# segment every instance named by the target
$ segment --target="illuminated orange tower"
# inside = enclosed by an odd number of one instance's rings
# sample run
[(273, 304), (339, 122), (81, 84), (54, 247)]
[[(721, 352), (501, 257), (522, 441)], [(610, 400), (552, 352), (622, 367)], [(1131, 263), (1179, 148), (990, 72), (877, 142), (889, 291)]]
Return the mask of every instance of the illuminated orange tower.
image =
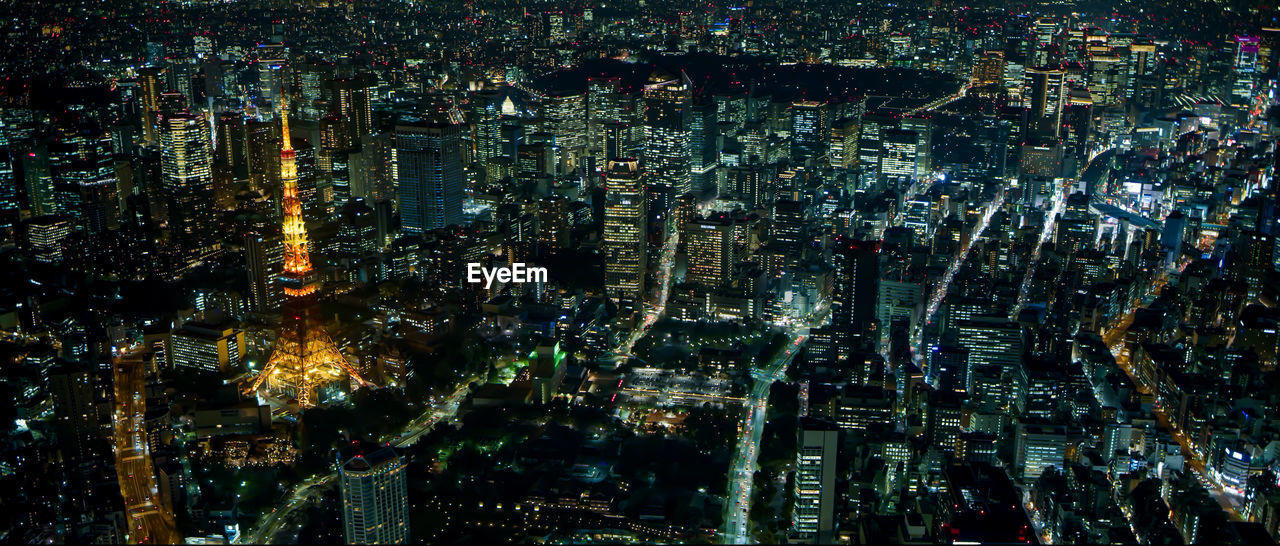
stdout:
[(280, 171), (282, 183), (283, 235), (285, 248), (281, 282), (285, 296), (281, 326), (273, 353), (262, 372), (255, 380), (250, 391), (257, 391), (265, 385), (270, 392), (295, 396), (302, 408), (314, 407), (317, 387), (351, 376), (362, 384), (367, 384), (347, 361), (320, 322), (316, 307), (320, 281), (310, 262), (307, 235), (298, 192), (295, 152), (291, 144), (287, 105), (282, 92), (280, 110), (282, 145), (280, 156)]

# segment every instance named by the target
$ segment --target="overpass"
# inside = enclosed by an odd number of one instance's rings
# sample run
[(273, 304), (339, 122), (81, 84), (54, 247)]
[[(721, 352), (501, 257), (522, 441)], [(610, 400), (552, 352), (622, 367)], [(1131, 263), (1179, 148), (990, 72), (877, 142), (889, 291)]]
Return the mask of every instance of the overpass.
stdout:
[(1128, 221), (1131, 225), (1142, 228), (1159, 229), (1163, 226), (1162, 222), (1154, 220), (1140, 214), (1131, 212), (1117, 206), (1101, 202), (1091, 203), (1091, 207), (1100, 214)]

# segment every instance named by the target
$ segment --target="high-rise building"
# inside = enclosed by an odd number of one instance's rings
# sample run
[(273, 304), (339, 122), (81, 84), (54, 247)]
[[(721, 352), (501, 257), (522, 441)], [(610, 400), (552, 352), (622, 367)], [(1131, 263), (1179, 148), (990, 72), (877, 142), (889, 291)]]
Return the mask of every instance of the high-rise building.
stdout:
[(563, 156), (566, 160), (566, 166), (570, 169), (576, 168), (585, 148), (587, 115), (586, 96), (580, 92), (562, 92), (551, 94), (544, 99), (543, 114), (546, 130), (555, 136), (555, 145), (562, 150)]
[(981, 86), (994, 84), (998, 84), (1003, 80), (1004, 68), (1005, 63), (1003, 53), (998, 51), (989, 51), (984, 53), (974, 65), (972, 78), (975, 86)]
[(655, 71), (644, 88), (645, 108), (644, 136), (641, 165), (654, 184), (666, 184), (677, 196), (692, 190), (691, 168), (692, 110), (692, 93), (687, 79)]
[(265, 313), (278, 309), (283, 300), (283, 294), (279, 279), (282, 272), (284, 251), (282, 239), (278, 234), (268, 235), (257, 233), (248, 233), (245, 238), (245, 252), (246, 268), (249, 284), (250, 307), (254, 312)]
[(792, 104), (791, 116), (792, 157), (802, 161), (809, 158), (817, 158), (826, 154), (826, 147), (831, 124), (828, 103), (816, 101), (798, 101)]
[(63, 259), (63, 241), (72, 233), (73, 225), (69, 217), (60, 215), (49, 215), (33, 218), (25, 223), (26, 239), (29, 246), (29, 254), (35, 261), (43, 263), (60, 263)]
[(1055, 229), (1055, 243), (1060, 252), (1070, 258), (1079, 252), (1093, 248), (1096, 239), (1097, 225), (1097, 219), (1090, 214), (1068, 213), (1056, 223)]
[(331, 207), (336, 211), (352, 199), (351, 167), (350, 162), (355, 146), (346, 130), (346, 126), (338, 115), (330, 114), (319, 120), (320, 134), (320, 147), (316, 154), (316, 176), (324, 182), (332, 196), (332, 200), (322, 199), (324, 203), (331, 203)]
[(1066, 95), (1065, 81), (1067, 72), (1059, 67), (1045, 68), (1027, 68), (1024, 77), (1024, 106), (1029, 109), (1029, 126), (1033, 135), (1044, 138), (1057, 139)]
[(339, 480), (342, 496), (345, 536), (347, 544), (409, 544), (409, 525), (407, 479), (407, 462), (398, 455), (390, 445), (358, 443), (340, 452), (339, 461)]
[(717, 120), (717, 104), (708, 98), (700, 98), (692, 106), (691, 135), (691, 187), (698, 190), (712, 188), (716, 183), (717, 169), (720, 165), (719, 150), (719, 126)]
[(403, 230), (408, 233), (419, 233), (463, 222), (462, 210), (465, 180), (463, 170), (461, 127), (441, 117), (431, 121), (422, 121), (396, 126), (396, 171), (399, 184), (399, 204)]
[(144, 139), (147, 144), (159, 144), (159, 120), (160, 106), (159, 102), (160, 94), (164, 92), (165, 71), (163, 67), (150, 66), (139, 69), (139, 81), (141, 90), (140, 105), (144, 135)]
[(873, 241), (859, 241), (837, 236), (832, 253), (833, 263), (833, 274), (831, 302), (832, 324), (841, 338), (838, 351), (843, 357), (848, 355), (853, 336), (858, 336), (871, 341), (879, 340), (879, 335), (875, 334), (879, 276), (878, 244)]
[(1252, 101), (1257, 79), (1260, 39), (1255, 36), (1235, 36), (1234, 40), (1236, 45), (1233, 65), (1234, 81), (1231, 88), (1232, 102), (1236, 104), (1249, 105)]
[(204, 372), (223, 373), (232, 371), (240, 366), (246, 353), (245, 333), (227, 321), (216, 322), (188, 321), (182, 327), (171, 334), (168, 355), (172, 369), (183, 368), (192, 369)]
[(15, 173), (15, 157), (11, 152), (3, 121), (0, 121), (0, 240), (12, 240), (22, 205), (20, 198), (20, 182)]
[[(217, 119), (214, 151), (215, 155), (215, 164), (230, 166), (234, 168), (244, 168), (245, 146), (244, 138), (245, 120), (243, 115), (239, 112), (227, 112), (220, 115)], [(239, 172), (240, 176), (244, 176), (245, 172)]]
[(829, 165), (834, 168), (851, 168), (858, 164), (858, 144), (861, 128), (860, 121), (854, 117), (840, 119), (833, 123), (828, 144)]
[[(975, 317), (971, 320), (962, 320), (958, 322), (958, 343), (968, 349), (968, 357), (966, 375), (968, 383), (964, 388), (975, 399), (996, 400), (1001, 406), (1012, 402), (1013, 389), (1012, 384), (1023, 354), (1023, 341), (1021, 327), (1016, 323), (1008, 322), (997, 317)], [(975, 391), (975, 380), (978, 370), (990, 368), (996, 370), (996, 375), (1007, 380), (1002, 382), (1008, 386), (998, 393), (987, 393)]]
[(99, 443), (110, 431), (104, 427), (110, 422), (105, 393), (108, 387), (104, 385), (101, 376), (90, 367), (82, 364), (63, 364), (48, 371), (48, 387), (53, 403), (53, 415), (55, 422), (55, 430), (59, 436), (59, 443), (65, 457), (78, 459), (107, 454), (98, 451)]
[(863, 116), (861, 126), (859, 141), (858, 161), (869, 179), (874, 180), (878, 178), (881, 165), (882, 143), (882, 130), (897, 128), (897, 117), (888, 114), (868, 113)]
[(728, 282), (737, 259), (734, 235), (734, 223), (728, 215), (697, 219), (687, 224), (682, 239), (686, 245), (687, 257), (686, 282), (696, 283), (708, 288), (717, 288)]
[(931, 153), (932, 143), (933, 123), (931, 117), (925, 116), (907, 116), (902, 118), (899, 125), (901, 129), (912, 131), (916, 133), (916, 147), (915, 151), (916, 163), (916, 178), (928, 177), (932, 170), (932, 157)]
[(773, 219), (770, 246), (777, 254), (777, 270), (773, 273), (778, 274), (797, 271), (803, 256), (805, 246), (806, 224), (806, 216), (804, 204), (790, 199), (779, 199), (773, 203)]
[(806, 419), (801, 425), (800, 444), (797, 453), (794, 515), (793, 520), (793, 530), (800, 537), (821, 544), (833, 543), (835, 526), (834, 513), (836, 489), (835, 481), (837, 450), (839, 442), (839, 431), (835, 427), (818, 421)]
[(647, 217), (645, 192), (637, 161), (618, 159), (610, 162), (606, 177), (606, 195), (602, 249), (605, 260), (605, 288), (607, 296), (619, 301), (637, 305), (642, 302), (647, 267), (646, 236)]
[(537, 206), (537, 229), (538, 241), (544, 248), (551, 249), (566, 248), (571, 246), (573, 222), (570, 213), (572, 201), (563, 195), (552, 194), (539, 200)]
[(1030, 61), (1030, 66), (1044, 66), (1055, 60), (1057, 53), (1054, 42), (1057, 31), (1057, 21), (1049, 17), (1041, 17), (1034, 23), (1034, 37), (1031, 44), (1032, 50)]
[(471, 138), (476, 161), (481, 162), (503, 155), (501, 143), (502, 107), (504, 96), (499, 90), (487, 89), (471, 93), (468, 111), (468, 121), (472, 130)]
[(352, 77), (329, 79), (324, 82), (323, 88), (327, 93), (327, 99), (329, 103), (329, 111), (336, 114), (342, 121), (350, 142), (354, 145), (358, 145), (364, 136), (373, 134), (375, 128), (373, 124), (372, 94), (376, 81), (372, 74), (364, 73)]
[(245, 165), (250, 184), (250, 188), (263, 193), (271, 192), (280, 185), (278, 153), (280, 146), (280, 142), (273, 123), (268, 121), (250, 121), (245, 124), (244, 131), (245, 147)]
[[(639, 116), (643, 106), (640, 89), (623, 85), (620, 78), (614, 76), (588, 77), (587, 100), (587, 152), (597, 158), (597, 165), (603, 168), (607, 160), (619, 157), (639, 157), (644, 125)], [(608, 144), (611, 136), (616, 149), (610, 150)]]
[(898, 129), (881, 129), (882, 150), (880, 156), (880, 164), (879, 175), (884, 179), (917, 179), (919, 175), (917, 157), (919, 148), (918, 135), (915, 131)]
[(1274, 270), (1274, 260), (1276, 244), (1274, 236), (1259, 231), (1249, 230), (1242, 230), (1239, 235), (1240, 241), (1240, 259), (1237, 267), (1240, 271), (1239, 277), (1246, 283), (1248, 300), (1253, 301), (1262, 296), (1265, 288), (1268, 284)]
[(88, 233), (101, 233), (119, 226), (119, 207), (118, 184), (110, 136), (97, 130), (91, 124), (64, 128), (48, 148), (54, 210), (59, 214), (71, 215)]
[(212, 168), (213, 157), (208, 120), (202, 115), (183, 112), (163, 117), (161, 131), (162, 193), (171, 236), (190, 258), (206, 252), (212, 243), (217, 229), (216, 222)]
[(1065, 427), (1061, 425), (1019, 423), (1015, 443), (1013, 471), (1018, 474), (1025, 480), (1032, 481), (1039, 477), (1047, 467), (1054, 467), (1061, 471), (1065, 463), (1067, 436)]

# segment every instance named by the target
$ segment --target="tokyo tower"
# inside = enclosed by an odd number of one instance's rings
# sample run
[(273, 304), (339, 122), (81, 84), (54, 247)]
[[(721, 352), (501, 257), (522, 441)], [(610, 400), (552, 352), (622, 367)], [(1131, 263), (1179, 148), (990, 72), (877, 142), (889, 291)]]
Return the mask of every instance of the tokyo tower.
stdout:
[(281, 164), (284, 254), (283, 270), (280, 278), (285, 297), (282, 307), (282, 320), (274, 351), (262, 372), (255, 380), (248, 392), (256, 392), (265, 385), (268, 391), (280, 395), (294, 395), (303, 409), (316, 406), (316, 388), (343, 379), (348, 375), (363, 385), (368, 384), (347, 361), (322, 325), (317, 312), (317, 299), (320, 283), (309, 257), (308, 240), (298, 193), (295, 152), (291, 144), (287, 104), (281, 92), (280, 114), (282, 135)]

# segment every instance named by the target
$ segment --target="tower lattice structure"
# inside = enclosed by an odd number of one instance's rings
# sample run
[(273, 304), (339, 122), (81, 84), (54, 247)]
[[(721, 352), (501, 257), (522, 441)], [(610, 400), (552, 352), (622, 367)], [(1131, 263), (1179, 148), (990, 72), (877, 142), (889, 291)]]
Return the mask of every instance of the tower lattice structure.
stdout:
[(343, 379), (346, 374), (363, 384), (368, 384), (347, 361), (322, 325), (316, 308), (320, 281), (309, 259), (308, 239), (298, 192), (296, 160), (290, 137), (287, 105), (282, 93), (280, 111), (282, 138), (280, 161), (282, 192), (284, 255), (283, 270), (280, 278), (285, 297), (282, 306), (282, 321), (274, 350), (262, 373), (257, 376), (250, 390), (256, 392), (265, 385), (270, 392), (294, 395), (302, 408), (314, 407), (317, 387)]

